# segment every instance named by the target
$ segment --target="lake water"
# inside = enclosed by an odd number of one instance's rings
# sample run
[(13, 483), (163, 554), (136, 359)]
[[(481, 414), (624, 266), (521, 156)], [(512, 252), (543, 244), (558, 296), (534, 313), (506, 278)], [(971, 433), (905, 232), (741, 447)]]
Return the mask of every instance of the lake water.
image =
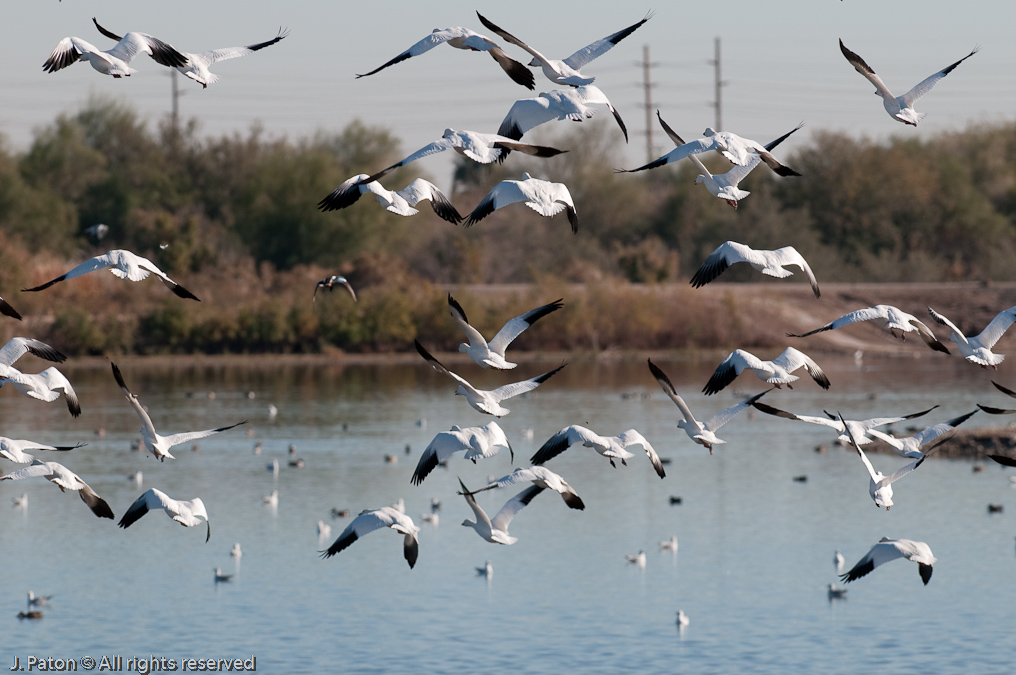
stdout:
[[(991, 463), (975, 473), (971, 461), (931, 460), (895, 485), (895, 506), (888, 512), (876, 508), (867, 493), (868, 477), (856, 454), (837, 448), (828, 429), (744, 412), (719, 433), (729, 443), (710, 454), (675, 427), (679, 414), (654, 381), (642, 359), (601, 363), (576, 361), (527, 398), (510, 400), (511, 414), (499, 421), (515, 448), (515, 464), (505, 453), (473, 465), (456, 456), (417, 487), (409, 481), (420, 453), (437, 432), (490, 421), (453, 395), (454, 385), (425, 365), (276, 366), (266, 357), (250, 359), (250, 367), (155, 366), (125, 361), (123, 375), (163, 433), (223, 426), (247, 418), (251, 424), (199, 441), (200, 451), (179, 446), (164, 464), (129, 449), (140, 424), (106, 368), (64, 368), (78, 391), (84, 413), (73, 421), (62, 401), (46, 404), (0, 389), (1, 435), (52, 444), (89, 443), (72, 453), (38, 453), (72, 468), (110, 503), (118, 519), (142, 491), (154, 486), (181, 500), (201, 496), (211, 516), (211, 541), (204, 543), (204, 527), (186, 529), (153, 512), (126, 530), (93, 516), (75, 494), (64, 494), (43, 479), (0, 483), (0, 559), (5, 574), (0, 602), (3, 666), (34, 657), (93, 657), (244, 658), (257, 657), (257, 671), (272, 673), (371, 672), (532, 672), (855, 673), (859, 672), (1012, 673), (1016, 662), (1016, 565), (1013, 472)], [(774, 391), (764, 401), (801, 414), (820, 414), (823, 408), (857, 418), (940, 408), (917, 422), (936, 423), (971, 410), (976, 402), (1012, 407), (988, 382), (1016, 384), (1005, 372), (987, 373), (959, 360), (922, 355), (919, 359), (868, 359), (863, 370), (847, 360), (819, 359), (834, 385), (826, 393), (805, 376), (793, 390)], [(636, 427), (670, 463), (662, 481), (642, 455), (615, 469), (590, 449), (575, 447), (547, 463), (581, 494), (587, 509), (572, 511), (553, 493), (542, 494), (510, 524), (515, 546), (489, 545), (459, 523), (472, 515), (458, 490), (457, 476), (471, 488), (522, 465), (552, 433), (577, 423), (609, 436)], [(330, 517), (332, 507), (357, 512), (400, 500), (421, 528), (418, 565), (411, 571), (402, 556), (401, 535), (377, 531), (327, 561), (318, 555), (350, 521)], [(832, 555), (840, 548), (848, 569), (883, 536), (927, 541), (938, 559), (930, 585), (922, 586), (915, 563), (897, 560), (848, 585), (847, 599), (830, 603), (825, 586), (837, 580)], [(698, 394), (716, 362), (658, 361), (701, 420), (763, 386), (749, 374), (713, 398)], [(42, 621), (18, 621), (28, 590), (55, 595)], [(495, 386), (517, 377), (448, 361), (475, 384)], [(493, 514), (517, 489), (479, 494), (480, 505)], [(887, 475), (908, 460), (876, 453), (871, 462)], [(420, 522), (433, 497), (441, 501), (439, 526)], [(528, 378), (558, 363), (524, 363), (514, 372)], [(977, 413), (967, 426), (1004, 424), (1010, 420)], [(288, 468), (287, 447), (293, 442), (306, 467)], [(214, 566), (236, 575), (230, 583), (213, 583)], [(677, 535), (678, 553), (659, 551), (659, 542)], [(28, 510), (12, 508), (10, 498), (28, 492)], [(318, 542), (316, 521), (332, 525), (331, 537)], [(490, 582), (474, 571), (488, 559), (494, 568)], [(624, 558), (645, 549), (644, 571)], [(261, 502), (275, 488), (280, 496), (275, 511)], [(678, 608), (691, 617), (680, 632), (674, 622)], [(237, 541), (244, 553), (237, 567), (228, 552)], [(282, 465), (276, 480), (264, 467), (274, 458)], [(143, 469), (142, 489), (125, 476)], [(1004, 504), (1005, 513), (987, 514), (987, 503)]]

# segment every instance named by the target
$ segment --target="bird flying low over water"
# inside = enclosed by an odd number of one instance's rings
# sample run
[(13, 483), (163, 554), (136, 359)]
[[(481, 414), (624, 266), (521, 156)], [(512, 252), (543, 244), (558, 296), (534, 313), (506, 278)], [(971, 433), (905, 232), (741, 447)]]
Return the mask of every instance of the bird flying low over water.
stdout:
[(418, 559), (419, 545), (417, 534), (420, 530), (410, 517), (389, 506), (374, 510), (364, 510), (351, 522), (327, 550), (321, 552), (321, 558), (328, 558), (344, 550), (360, 538), (383, 527), (388, 527), (404, 535), (404, 557), (412, 569)]
[(35, 459), (30, 466), (8, 474), (0, 476), (0, 480), (17, 480), (35, 477), (44, 477), (64, 491), (68, 489), (78, 492), (81, 499), (92, 511), (97, 517), (113, 519), (114, 515), (108, 504), (100, 497), (76, 474), (63, 465), (56, 462), (45, 462)]
[(376, 181), (361, 183), (362, 179), (368, 178), (367, 174), (359, 174), (342, 183), (333, 192), (318, 203), (318, 208), (323, 211), (332, 211), (348, 207), (357, 201), (362, 194), (371, 193), (386, 210), (402, 216), (412, 216), (419, 212), (415, 207), (421, 201), (429, 200), (434, 211), (441, 218), (456, 225), (463, 219), (451, 202), (435, 185), (424, 179), (417, 178), (401, 191), (388, 191)]
[(483, 426), (462, 428), (454, 425), (450, 431), (438, 433), (423, 452), (411, 479), (411, 483), (418, 485), (442, 462), (456, 452), (465, 451), (464, 458), (475, 463), (478, 458), (494, 457), (501, 449), (508, 449), (514, 462), (514, 453), (505, 433), (494, 420)]
[(760, 411), (774, 416), (786, 418), (828, 427), (834, 430), (839, 434), (837, 441), (845, 445), (850, 444), (850, 438), (847, 434), (846, 426), (850, 428), (854, 439), (860, 446), (872, 442), (867, 434), (876, 427), (895, 423), (923, 416), (938, 407), (937, 405), (921, 412), (895, 417), (872, 418), (864, 420), (846, 420), (839, 416), (826, 412), (826, 417), (797, 415), (760, 402), (752, 402), (753, 406)]
[(542, 488), (552, 490), (560, 494), (570, 509), (584, 510), (584, 503), (571, 486), (559, 475), (542, 466), (532, 466), (534, 467), (516, 469), (513, 473), (492, 481), (485, 487), (475, 490), (473, 494), (492, 489), (505, 487), (523, 482), (530, 482)]
[(381, 66), (369, 72), (355, 75), (357, 79), (372, 75), (388, 67), (424, 53), (441, 44), (446, 44), (457, 49), (469, 51), (488, 52), (510, 78), (517, 83), (531, 90), (535, 87), (535, 76), (521, 63), (509, 57), (501, 48), (488, 38), (469, 29), (456, 26), (443, 29), (434, 29), (432, 33)]
[(0, 456), (13, 462), (21, 464), (27, 464), (33, 462), (36, 457), (24, 451), (29, 450), (64, 451), (68, 451), (83, 447), (87, 444), (80, 443), (70, 446), (51, 446), (27, 440), (18, 440), (0, 436)]
[(550, 147), (528, 144), (495, 134), (488, 134), (471, 131), (459, 131), (449, 128), (444, 131), (442, 138), (427, 145), (398, 162), (374, 174), (360, 180), (360, 184), (379, 180), (384, 176), (398, 168), (421, 158), (452, 149), (461, 155), (480, 163), (486, 164), (496, 161), (501, 162), (504, 158), (503, 149), (512, 150), (539, 157), (550, 157), (566, 152)]
[[(246, 46), (215, 49), (199, 53), (180, 52), (187, 59), (183, 65), (174, 65), (179, 72), (205, 87), (218, 81), (219, 77), (208, 69), (217, 62), (242, 57), (269, 46), (276, 44), (287, 36), (289, 32), (280, 29), (277, 36), (271, 40)], [(93, 22), (100, 33), (113, 40), (121, 40), (122, 38), (102, 27), (93, 16)]]
[(124, 35), (115, 46), (108, 50), (101, 50), (86, 41), (76, 37), (64, 37), (43, 64), (44, 71), (51, 73), (65, 68), (79, 61), (88, 61), (93, 68), (99, 72), (117, 78), (129, 76), (136, 72), (130, 65), (134, 58), (143, 53), (147, 53), (155, 62), (168, 67), (181, 67), (186, 65), (187, 57), (170, 45), (150, 35), (136, 32), (129, 32)]
[(1004, 359), (1004, 355), (994, 354), (991, 349), (1008, 329), (1016, 320), (1016, 307), (1012, 307), (997, 314), (978, 336), (968, 337), (945, 316), (935, 311), (929, 305), (928, 310), (931, 316), (939, 323), (949, 328), (951, 332), (949, 339), (955, 343), (958, 349), (965, 359), (984, 368), (991, 366), (994, 370)]
[(551, 217), (565, 210), (573, 233), (577, 233), (578, 227), (577, 211), (568, 188), (562, 183), (555, 183), (531, 177), (529, 173), (523, 173), (523, 180), (503, 180), (490, 191), (466, 219), (465, 227), (471, 226), (502, 207), (521, 201), (541, 215)]
[(418, 341), (414, 341), (417, 350), (431, 365), (435, 370), (446, 375), (459, 383), (455, 394), (465, 396), (470, 406), (478, 411), (498, 417), (502, 417), (508, 414), (510, 410), (500, 405), (501, 401), (514, 397), (533, 390), (563, 368), (567, 364), (563, 364), (553, 370), (527, 380), (505, 385), (489, 391), (477, 389), (464, 379), (449, 370), (428, 352)]
[(914, 103), (933, 88), (938, 82), (965, 60), (979, 51), (976, 47), (966, 56), (922, 81), (902, 96), (897, 97), (893, 95), (873, 69), (857, 54), (846, 48), (843, 42), (839, 40), (840, 50), (851, 65), (875, 86), (875, 94), (882, 98), (884, 107), (887, 113), (894, 119), (905, 124), (915, 126), (925, 117), (927, 113), (918, 113), (913, 107)]
[[(892, 499), (893, 495), (892, 483), (907, 475), (923, 463), (927, 457), (928, 453), (911, 463), (901, 468), (888, 477), (875, 470), (855, 438), (852, 429), (844, 423), (848, 438), (868, 471), (870, 479), (869, 488), (869, 494), (878, 508), (885, 506), (887, 512), (894, 503)], [(841, 414), (839, 421), (843, 422)]]
[(140, 430), (145, 448), (161, 461), (167, 458), (176, 459), (169, 452), (171, 447), (193, 440), (206, 437), (245, 424), (248, 420), (224, 427), (200, 431), (184, 432), (166, 436), (158, 434), (148, 414), (135, 395), (127, 387), (118, 368), (115, 363), (111, 363), (113, 375), (128, 401), (133, 406), (143, 425)]
[[(944, 434), (949, 434), (957, 427), (978, 411), (975, 410), (942, 423), (931, 426), (909, 437), (898, 438), (875, 429), (869, 429), (868, 434), (885, 442), (899, 455), (915, 459), (923, 459), (933, 448), (949, 439), (948, 435), (943, 439)], [(921, 449), (933, 443), (926, 452)]]
[(712, 375), (702, 391), (707, 395), (715, 394), (729, 384), (746, 369), (750, 369), (758, 378), (777, 387), (786, 384), (788, 388), (792, 388), (790, 383), (800, 378), (792, 372), (803, 366), (811, 377), (824, 389), (829, 389), (830, 382), (820, 367), (807, 355), (792, 347), (788, 347), (780, 356), (771, 361), (763, 361), (745, 350), (737, 349), (725, 358)]
[(650, 360), (647, 360), (651, 372), (663, 390), (679, 408), (683, 417), (677, 424), (693, 441), (707, 448), (712, 455), (713, 445), (723, 444), (727, 442), (718, 437), (715, 432), (748, 406), (754, 404), (763, 396), (771, 390), (767, 390), (735, 405), (729, 407), (712, 417), (704, 423), (697, 420), (688, 406), (680, 396), (666, 374)]
[(773, 250), (757, 250), (735, 241), (727, 241), (712, 252), (698, 269), (690, 281), (693, 287), (698, 288), (715, 279), (731, 265), (744, 262), (766, 275), (778, 278), (785, 278), (793, 275), (784, 267), (791, 265), (799, 267), (807, 276), (815, 296), (820, 297), (819, 285), (809, 265), (802, 255), (792, 245)]
[(586, 447), (590, 447), (609, 460), (611, 466), (616, 467), (614, 459), (620, 460), (622, 464), (627, 465), (626, 460), (635, 456), (627, 448), (642, 449), (650, 460), (656, 472), (662, 480), (666, 475), (662, 462), (652, 445), (635, 429), (630, 429), (616, 436), (608, 437), (601, 436), (582, 426), (572, 425), (564, 428), (546, 441), (530, 460), (535, 465), (541, 465), (565, 451), (570, 447), (579, 443)]
[(503, 506), (493, 518), (489, 518), (482, 508), (477, 504), (472, 492), (467, 489), (463, 482), (459, 479), (462, 490), (458, 493), (465, 497), (467, 503), (473, 511), (476, 521), (465, 519), (461, 525), (471, 527), (487, 542), (505, 545), (512, 545), (518, 539), (508, 534), (508, 528), (513, 518), (539, 494), (545, 489), (538, 485), (534, 485), (514, 496)]
[[(584, 119), (592, 118), (595, 112), (591, 105), (604, 104), (611, 113), (622, 131), (627, 143), (628, 135), (626, 127), (618, 112), (599, 88), (593, 85), (585, 85), (580, 87), (554, 90), (540, 94), (536, 97), (516, 100), (499, 127), (498, 134), (516, 140), (535, 127), (554, 120), (568, 120), (580, 122)], [(505, 148), (502, 152), (506, 156), (509, 151)]]
[(891, 539), (884, 536), (853, 568), (839, 577), (845, 582), (850, 582), (866, 575), (882, 564), (901, 558), (905, 558), (914, 562), (918, 563), (920, 576), (925, 586), (929, 583), (933, 570), (933, 565), (937, 560), (926, 543), (903, 539)]
[(541, 318), (563, 307), (563, 299), (538, 307), (508, 321), (488, 344), (483, 337), (469, 322), (460, 304), (449, 293), (448, 298), (449, 309), (452, 316), (466, 334), (469, 343), (461, 343), (458, 348), (459, 352), (465, 353), (483, 368), (492, 368), (503, 370), (516, 368), (517, 364), (508, 362), (505, 357), (506, 348), (523, 332)]
[(949, 354), (949, 350), (937, 339), (932, 331), (916, 317), (890, 305), (876, 305), (876, 306), (859, 309), (849, 313), (821, 327), (802, 334), (793, 334), (787, 333), (787, 337), (806, 337), (820, 332), (837, 329), (858, 322), (880, 320), (893, 337), (898, 337), (905, 341), (907, 333), (916, 332), (927, 345), (933, 350)]
[(207, 532), (206, 543), (210, 538), (210, 524), (205, 506), (200, 498), (195, 498), (191, 500), (175, 500), (160, 490), (151, 488), (138, 497), (124, 514), (118, 525), (121, 528), (126, 528), (133, 524), (150, 511), (163, 509), (168, 517), (186, 527), (197, 526), (201, 520), (205, 520)]
[(75, 391), (67, 378), (56, 367), (51, 367), (37, 374), (29, 373), (24, 373), (12, 367), (0, 367), (0, 386), (9, 383), (19, 392), (32, 398), (48, 402), (52, 402), (58, 399), (62, 392), (65, 396), (69, 412), (74, 417), (78, 417), (81, 413), (81, 407)]
[(198, 298), (171, 279), (154, 264), (149, 260), (126, 250), (112, 250), (107, 253), (90, 259), (66, 273), (39, 286), (22, 290), (28, 292), (41, 291), (61, 281), (75, 278), (96, 270), (107, 269), (117, 277), (136, 282), (146, 279), (151, 274), (157, 275), (173, 293), (183, 298), (198, 300)]
[(333, 291), (339, 285), (344, 286), (348, 291), (355, 302), (358, 300), (355, 292), (348, 280), (343, 276), (334, 275), (320, 281), (316, 284), (314, 293), (312, 297), (312, 302), (316, 301), (316, 294), (319, 289), (326, 291)]
[(495, 25), (478, 12), (476, 13), (483, 25), (506, 41), (523, 49), (534, 57), (528, 65), (541, 67), (546, 77), (557, 84), (578, 86), (591, 84), (596, 78), (584, 76), (580, 71), (582, 67), (611, 49), (622, 40), (652, 18), (651, 12), (643, 19), (635, 24), (594, 42), (579, 50), (564, 60), (549, 59), (511, 34)]

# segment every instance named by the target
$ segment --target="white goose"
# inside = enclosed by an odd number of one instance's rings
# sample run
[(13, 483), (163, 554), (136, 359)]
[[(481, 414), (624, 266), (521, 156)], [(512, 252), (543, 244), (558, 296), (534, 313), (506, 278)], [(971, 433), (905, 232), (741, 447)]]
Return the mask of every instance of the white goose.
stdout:
[(746, 245), (732, 241), (727, 241), (714, 250), (698, 269), (690, 281), (693, 287), (698, 288), (714, 280), (730, 266), (739, 263), (744, 262), (766, 275), (778, 278), (784, 278), (794, 275), (785, 267), (791, 265), (799, 267), (807, 276), (815, 296), (820, 298), (820, 289), (814, 274), (804, 257), (791, 245), (774, 250), (765, 250), (753, 249)]
[(80, 403), (72, 386), (65, 376), (55, 367), (51, 367), (37, 374), (24, 373), (11, 367), (0, 367), (0, 386), (7, 383), (12, 384), (17, 391), (29, 397), (48, 402), (52, 402), (58, 399), (62, 392), (65, 396), (69, 412), (74, 417), (78, 417), (81, 412)]
[(893, 424), (923, 416), (938, 407), (937, 405), (926, 410), (911, 414), (895, 417), (872, 418), (864, 420), (845, 420), (840, 416), (832, 415), (824, 410), (826, 417), (798, 415), (763, 403), (753, 403), (754, 407), (760, 411), (774, 416), (801, 421), (831, 428), (839, 434), (837, 441), (844, 445), (849, 445), (850, 440), (845, 427), (849, 427), (855, 441), (860, 445), (868, 444), (873, 440), (866, 435), (879, 426)]
[(487, 542), (508, 545), (514, 544), (518, 539), (508, 534), (508, 526), (519, 511), (530, 503), (544, 488), (538, 485), (534, 485), (516, 495), (505, 504), (492, 519), (478, 506), (472, 492), (467, 489), (463, 482), (459, 479), (461, 489), (459, 493), (463, 496), (475, 515), (476, 521), (465, 519), (461, 525), (472, 527), (477, 534)]
[(652, 17), (652, 13), (647, 14), (645, 18), (635, 24), (594, 42), (579, 50), (564, 60), (547, 59), (539, 52), (509, 33), (495, 25), (477, 12), (478, 17), (483, 25), (510, 43), (522, 48), (534, 57), (529, 65), (541, 67), (546, 77), (557, 84), (578, 86), (591, 84), (596, 78), (583, 76), (580, 69), (585, 65), (610, 50), (618, 43), (641, 26)]
[(22, 290), (28, 292), (41, 291), (61, 281), (72, 279), (97, 270), (106, 269), (119, 278), (126, 279), (136, 282), (146, 279), (150, 274), (156, 274), (172, 292), (180, 297), (188, 299), (199, 300), (197, 297), (171, 279), (154, 264), (149, 260), (126, 250), (111, 250), (105, 254), (94, 257), (60, 276), (37, 287)]
[(1016, 320), (1016, 307), (1012, 307), (997, 314), (978, 336), (968, 337), (945, 316), (935, 311), (929, 305), (928, 310), (933, 319), (949, 328), (951, 332), (949, 339), (954, 342), (965, 359), (984, 368), (991, 366), (994, 370), (1004, 359), (1004, 355), (994, 354), (991, 349), (1008, 329)]
[(509, 414), (510, 410), (500, 405), (501, 401), (512, 398), (533, 390), (563, 368), (567, 364), (563, 364), (553, 370), (527, 380), (504, 385), (493, 390), (481, 390), (477, 389), (464, 379), (449, 370), (430, 354), (426, 350), (418, 341), (414, 341), (417, 350), (431, 365), (435, 370), (446, 375), (456, 381), (458, 385), (455, 394), (465, 396), (470, 406), (480, 412), (498, 417), (502, 417)]
[(894, 119), (905, 124), (916, 126), (927, 114), (917, 112), (913, 107), (914, 103), (933, 88), (937, 83), (965, 60), (978, 52), (978, 48), (973, 49), (968, 55), (922, 81), (904, 95), (899, 97), (894, 96), (875, 72), (860, 56), (846, 48), (841, 39), (839, 43), (841, 52), (854, 68), (875, 86), (875, 94), (882, 98), (884, 107), (887, 113)]
[(523, 482), (530, 482), (542, 488), (552, 490), (560, 494), (569, 508), (583, 511), (585, 507), (582, 500), (572, 487), (559, 475), (542, 466), (534, 466), (527, 468), (519, 468), (512, 473), (489, 482), (485, 487), (475, 490), (473, 494), (492, 489), (506, 487)]
[(369, 72), (355, 75), (357, 79), (372, 75), (390, 66), (427, 52), (440, 44), (446, 44), (454, 48), (467, 51), (487, 52), (513, 81), (531, 90), (535, 88), (535, 79), (532, 73), (521, 63), (507, 56), (501, 48), (488, 38), (469, 29), (456, 26), (443, 29), (434, 29), (432, 33), (381, 66)]
[(0, 476), (0, 480), (17, 480), (35, 477), (43, 477), (59, 487), (61, 491), (70, 490), (77, 491), (82, 500), (92, 511), (97, 517), (113, 519), (114, 515), (108, 504), (100, 497), (76, 474), (57, 462), (45, 462), (35, 459), (30, 466), (8, 474)]
[(933, 350), (949, 354), (949, 350), (939, 341), (931, 330), (915, 316), (905, 312), (896, 307), (888, 305), (877, 305), (852, 311), (821, 327), (802, 334), (793, 334), (787, 333), (787, 337), (806, 337), (820, 332), (837, 329), (854, 323), (866, 321), (881, 321), (893, 337), (898, 337), (905, 341), (907, 333), (916, 332), (927, 345)]
[(903, 539), (891, 539), (884, 536), (854, 567), (839, 577), (845, 582), (850, 582), (866, 575), (884, 563), (901, 558), (905, 558), (914, 562), (918, 563), (920, 576), (925, 586), (929, 583), (933, 570), (933, 565), (937, 560), (926, 543)]
[(383, 527), (387, 527), (399, 533), (404, 535), (404, 557), (412, 569), (418, 558), (419, 544), (417, 535), (420, 529), (411, 518), (391, 507), (386, 506), (375, 510), (364, 510), (350, 523), (328, 549), (322, 552), (322, 558), (328, 558), (344, 550), (360, 538)]
[(927, 454), (898, 470), (890, 476), (886, 477), (882, 473), (875, 470), (853, 435), (850, 427), (844, 424), (849, 439), (865, 466), (870, 476), (869, 493), (878, 508), (885, 506), (887, 512), (894, 503), (892, 499), (893, 495), (892, 484), (918, 467), (927, 458)]
[(563, 299), (538, 307), (508, 321), (488, 344), (484, 337), (469, 322), (460, 304), (449, 293), (448, 298), (449, 310), (452, 316), (466, 334), (468, 342), (459, 344), (458, 351), (469, 355), (471, 359), (483, 368), (492, 368), (501, 370), (514, 369), (518, 364), (509, 362), (505, 358), (505, 350), (519, 335), (541, 318), (563, 307)]
[(586, 85), (575, 88), (570, 88), (541, 93), (536, 97), (517, 100), (512, 106), (498, 129), (498, 134), (516, 140), (535, 127), (554, 120), (562, 121), (567, 120), (580, 122), (593, 117), (596, 110), (591, 106), (602, 104), (610, 111), (622, 131), (627, 143), (628, 135), (625, 124), (617, 111), (602, 91), (594, 85)]
[[(867, 432), (875, 437), (884, 441), (899, 455), (914, 459), (923, 459), (934, 447), (948, 439), (941, 436), (949, 433), (975, 413), (975, 410), (942, 423), (931, 426), (909, 437), (898, 438), (875, 429), (871, 429)], [(937, 441), (936, 445), (931, 446), (927, 451), (921, 451), (924, 447)]]
[(503, 430), (494, 420), (483, 426), (462, 428), (454, 425), (449, 432), (439, 432), (432, 440), (422, 454), (411, 479), (411, 484), (418, 485), (441, 463), (456, 452), (465, 451), (464, 459), (470, 460), (475, 464), (477, 459), (491, 457), (506, 448), (514, 461), (513, 450)]
[[(289, 31), (280, 30), (278, 35), (271, 40), (246, 46), (215, 49), (199, 53), (180, 52), (185, 58), (185, 64), (175, 66), (180, 73), (202, 85), (203, 88), (218, 81), (219, 77), (208, 69), (217, 62), (242, 57), (269, 46), (276, 44), (287, 36)], [(116, 40), (122, 40), (119, 36), (107, 30), (98, 24), (97, 20), (93, 17), (93, 21), (97, 29), (108, 38)]]
[(792, 389), (791, 383), (800, 378), (791, 373), (803, 366), (810, 376), (824, 389), (829, 389), (830, 382), (820, 367), (807, 355), (789, 346), (780, 356), (771, 361), (763, 361), (745, 350), (737, 349), (725, 358), (717, 368), (703, 389), (705, 395), (712, 395), (723, 389), (745, 370), (749, 369), (760, 379), (779, 388), (785, 384)]
[(727, 443), (718, 437), (715, 432), (748, 406), (753, 404), (772, 389), (765, 391), (737, 404), (729, 407), (715, 415), (705, 422), (699, 422), (682, 398), (677, 394), (676, 390), (666, 374), (657, 366), (648, 360), (649, 369), (663, 390), (679, 408), (683, 417), (677, 424), (678, 428), (683, 429), (693, 441), (707, 448), (712, 455), (714, 445)]
[(84, 446), (84, 443), (79, 443), (72, 446), (50, 446), (27, 440), (18, 440), (0, 436), (0, 456), (13, 462), (21, 464), (27, 464), (33, 462), (36, 457), (24, 451), (31, 450), (64, 451), (73, 450)]
[(123, 515), (117, 526), (126, 528), (133, 524), (150, 511), (162, 509), (168, 517), (186, 527), (197, 526), (203, 519), (206, 524), (206, 543), (210, 538), (210, 524), (205, 506), (200, 498), (195, 498), (191, 500), (175, 500), (160, 490), (151, 488), (138, 497)]
[(495, 211), (511, 204), (523, 202), (542, 216), (553, 217), (565, 209), (573, 233), (577, 233), (578, 227), (577, 212), (571, 195), (567, 187), (562, 183), (556, 183), (534, 178), (528, 173), (523, 173), (523, 180), (504, 180), (497, 184), (481, 201), (465, 220), (465, 227), (470, 227)]
[(582, 426), (572, 425), (564, 428), (546, 441), (530, 460), (535, 465), (540, 465), (562, 453), (573, 445), (581, 443), (586, 447), (590, 447), (609, 460), (611, 466), (616, 467), (614, 459), (620, 460), (622, 464), (627, 465), (626, 460), (634, 456), (627, 448), (642, 449), (646, 454), (660, 478), (664, 478), (666, 474), (661, 461), (653, 446), (635, 429), (630, 429), (616, 436), (608, 437), (601, 436)]
[(174, 446), (194, 440), (210, 436), (246, 423), (247, 419), (229, 426), (209, 430), (186, 432), (163, 436), (157, 432), (146, 410), (140, 403), (137, 398), (127, 387), (118, 368), (115, 363), (111, 363), (113, 373), (117, 383), (141, 420), (143, 424), (141, 431), (144, 447), (162, 462), (165, 458), (176, 459), (168, 451)]
[(129, 76), (136, 72), (129, 64), (141, 53), (146, 53), (159, 64), (170, 67), (184, 66), (187, 62), (187, 57), (168, 44), (150, 35), (136, 32), (129, 32), (110, 50), (101, 50), (86, 41), (76, 37), (64, 37), (43, 64), (44, 71), (51, 73), (65, 68), (79, 61), (88, 61), (96, 71), (117, 78)]
[(378, 203), (385, 207), (387, 211), (403, 216), (411, 216), (420, 212), (415, 207), (422, 201), (429, 200), (434, 211), (441, 218), (456, 225), (463, 219), (448, 198), (433, 184), (422, 178), (417, 178), (401, 191), (388, 191), (376, 181), (361, 183), (363, 179), (368, 178), (367, 174), (359, 174), (342, 183), (330, 194), (318, 203), (318, 208), (323, 211), (332, 211), (348, 207), (357, 201), (361, 195), (369, 193), (374, 195)]

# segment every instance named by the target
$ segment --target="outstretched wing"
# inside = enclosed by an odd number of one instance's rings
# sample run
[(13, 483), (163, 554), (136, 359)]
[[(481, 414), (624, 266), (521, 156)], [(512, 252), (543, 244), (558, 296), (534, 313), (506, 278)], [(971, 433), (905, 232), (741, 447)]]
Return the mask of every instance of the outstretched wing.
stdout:
[(494, 352), (504, 357), (506, 349), (510, 343), (529, 327), (541, 318), (563, 307), (563, 298), (529, 311), (508, 321), (489, 343), (489, 348)]
[(842, 53), (855, 69), (873, 84), (876, 88), (877, 93), (885, 100), (892, 100), (896, 98), (871, 67), (857, 54), (846, 48), (840, 38), (839, 45)]
[(489, 392), (497, 401), (501, 401), (512, 398), (533, 390), (563, 368), (568, 363), (565, 363), (560, 366), (552, 370), (530, 379), (501, 386)]
[(961, 63), (975, 54), (979, 51), (979, 47), (975, 47), (969, 54), (940, 71), (930, 76), (918, 84), (901, 97), (907, 106), (910, 106), (928, 92), (943, 78), (947, 75)]
[(650, 11), (641, 21), (586, 46), (564, 59), (564, 63), (576, 70), (580, 70), (582, 66), (599, 57), (611, 49), (623, 39), (631, 34), (654, 16)]
[(506, 532), (510, 523), (517, 513), (531, 502), (538, 494), (542, 492), (545, 488), (535, 485), (533, 485), (518, 494), (507, 502), (490, 521), (493, 529)]

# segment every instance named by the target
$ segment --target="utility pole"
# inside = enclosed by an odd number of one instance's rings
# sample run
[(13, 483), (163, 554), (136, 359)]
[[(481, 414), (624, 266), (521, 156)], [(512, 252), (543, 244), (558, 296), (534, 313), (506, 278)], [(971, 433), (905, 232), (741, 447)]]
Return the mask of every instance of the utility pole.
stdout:
[(649, 48), (649, 44), (643, 45), (643, 83), (645, 104), (646, 124), (646, 150), (647, 162), (654, 160), (652, 128), (653, 130), (652, 117), (652, 112), (653, 108), (652, 99), (652, 86), (650, 70), (651, 66)]
[(721, 72), (721, 46), (720, 37), (714, 38), (714, 52), (715, 56), (711, 63), (714, 67), (714, 91), (715, 128), (718, 132), (723, 130), (722, 121), (722, 99), (721, 94), (722, 88), (726, 83), (722, 81)]
[(172, 128), (176, 134), (179, 130), (179, 120), (178, 101), (180, 94), (178, 88), (177, 75), (178, 73), (174, 67), (171, 71), (171, 81), (172, 109), (171, 118)]

